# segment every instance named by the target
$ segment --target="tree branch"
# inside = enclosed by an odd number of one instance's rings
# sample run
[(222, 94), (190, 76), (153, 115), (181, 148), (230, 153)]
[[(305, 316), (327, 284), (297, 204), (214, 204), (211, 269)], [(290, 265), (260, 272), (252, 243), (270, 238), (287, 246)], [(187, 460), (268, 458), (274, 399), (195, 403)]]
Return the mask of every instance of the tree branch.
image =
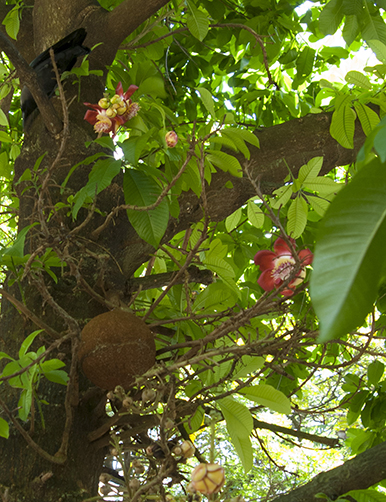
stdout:
[(339, 438), (331, 438), (307, 433), (299, 430), (295, 430), (258, 420), (254, 419), (253, 422), (254, 428), (263, 429), (269, 430), (275, 433), (279, 433), (286, 434), (302, 439), (304, 439), (328, 446), (333, 448), (340, 446)]
[(140, 8), (137, 0), (125, 0), (108, 14), (106, 21), (107, 25), (106, 30), (110, 37), (114, 38), (114, 42), (119, 45), (122, 41), (144, 22), (164, 6), (167, 5), (169, 0), (149, 0), (141, 3)]
[(379, 482), (386, 479), (386, 464), (384, 460), (386, 457), (386, 442), (383, 442), (364, 452), (340, 466), (328, 471), (320, 473), (312, 481), (288, 494), (277, 497), (271, 502), (309, 502), (316, 501), (315, 495), (319, 493), (323, 493), (333, 500), (346, 493), (352, 490), (362, 489), (366, 489)]
[(5, 52), (16, 69), (21, 82), (23, 82), (29, 89), (34, 98), (42, 116), (43, 121), (49, 132), (55, 135), (59, 133), (62, 129), (63, 125), (54, 108), (50, 100), (42, 89), (39, 82), (35, 71), (30, 67), (10, 40), (5, 34), (0, 31), (0, 49)]
[[(174, 271), (174, 272), (161, 273), (137, 278), (132, 278), (128, 281), (126, 289), (126, 294), (132, 294), (140, 288), (142, 290), (146, 290), (155, 288), (159, 288), (168, 284), (169, 284), (173, 277), (178, 272)], [(196, 282), (202, 284), (209, 284), (213, 282), (213, 275), (211, 271), (207, 270), (201, 270), (194, 266), (190, 266), (186, 272), (188, 276), (184, 275), (175, 281), (174, 284), (182, 284), (188, 280), (188, 282)]]

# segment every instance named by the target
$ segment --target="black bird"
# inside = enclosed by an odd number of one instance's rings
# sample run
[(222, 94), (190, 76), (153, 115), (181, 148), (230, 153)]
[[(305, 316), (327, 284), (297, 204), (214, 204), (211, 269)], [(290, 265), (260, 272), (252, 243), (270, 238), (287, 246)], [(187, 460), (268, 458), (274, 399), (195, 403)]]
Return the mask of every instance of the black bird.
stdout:
[[(81, 45), (86, 37), (86, 30), (83, 28), (79, 28), (68, 35), (52, 46), (55, 56), (55, 60), (59, 73), (70, 70), (75, 64), (78, 57), (88, 54), (90, 49)], [(50, 48), (48, 48), (31, 62), (30, 65), (35, 71), (41, 86), (49, 98), (54, 94), (57, 84), (49, 52)], [(24, 129), (26, 126), (29, 118), (37, 107), (36, 103), (31, 93), (28, 88), (24, 86), (21, 93), (20, 101), (23, 119)]]

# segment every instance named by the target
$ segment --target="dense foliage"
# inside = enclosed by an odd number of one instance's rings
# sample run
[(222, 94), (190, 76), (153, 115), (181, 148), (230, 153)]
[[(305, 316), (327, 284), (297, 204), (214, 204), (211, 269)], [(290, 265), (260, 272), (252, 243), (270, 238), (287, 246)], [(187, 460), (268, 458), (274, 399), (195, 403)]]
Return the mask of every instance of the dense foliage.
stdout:
[[(44, 110), (24, 132), (21, 116), (19, 76), (29, 77), (11, 49), (14, 43), (29, 62), (34, 57), (23, 43), (23, 23), (30, 22), (32, 6), (37, 33), (48, 2), (8, 0), (1, 9), (0, 165), (3, 297), (25, 321), (2, 341), (0, 447), (22, 435), (31, 449), (48, 464), (66, 464), (76, 406), (73, 400), (79, 370), (82, 396), (91, 388), (75, 358), (81, 330), (92, 316), (85, 304), (99, 305), (100, 313), (119, 308), (132, 311), (153, 330), (157, 349), (156, 364), (126, 389), (119, 386), (101, 392), (103, 415), (86, 440), (106, 454), (98, 496), (89, 490), (83, 500), (144, 500), (148, 498), (197, 500), (202, 486), (191, 472), (198, 462), (220, 463), (225, 469), (225, 485), (218, 470), (206, 493), (211, 500), (221, 488), (219, 497), (269, 501), (308, 482), (318, 473), (385, 442), (386, 382), (384, 375), (386, 200), (386, 48), (385, 1), (214, 0), (154, 1), (145, 21), (128, 21), (131, 9), (141, 8), (130, 0), (66, 1), (74, 11), (87, 7), (103, 13), (103, 23), (84, 21), (92, 54), (80, 58), (76, 67), (62, 76), (53, 112), (63, 118), (64, 129), (58, 133)], [(353, 500), (386, 500), (381, 487), (386, 474), (373, 460), (372, 477), (349, 479), (340, 487), (328, 481), (314, 492), (329, 500), (344, 500), (349, 489)], [(33, 433), (45, 429), (53, 406), (45, 389), (68, 388), (63, 399), (63, 436), (59, 452), (48, 451)], [(47, 37), (39, 39), (44, 49), (59, 40), (53, 23)], [(38, 481), (48, 487), (59, 474)], [(114, 60), (102, 58), (116, 47)], [(65, 153), (76, 149), (69, 163)], [(124, 220), (129, 238), (122, 236)], [(307, 456), (307, 449), (323, 451)], [(3, 492), (11, 488), (1, 481)]]

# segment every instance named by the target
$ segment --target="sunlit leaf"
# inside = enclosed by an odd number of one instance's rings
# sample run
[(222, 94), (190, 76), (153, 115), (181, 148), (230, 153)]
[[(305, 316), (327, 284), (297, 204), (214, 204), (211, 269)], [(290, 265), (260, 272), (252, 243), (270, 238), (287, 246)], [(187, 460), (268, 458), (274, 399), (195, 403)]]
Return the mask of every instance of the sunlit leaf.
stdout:
[(316, 312), (321, 322), (320, 338), (324, 341), (344, 335), (361, 324), (369, 311), (375, 298), (385, 260), (384, 245), (386, 241), (386, 167), (377, 158), (363, 167), (353, 179), (333, 200), (320, 226), (316, 247), (311, 278), (311, 295)]
[(289, 399), (280, 391), (267, 384), (260, 384), (253, 386), (245, 387), (239, 390), (239, 394), (240, 393), (250, 400), (267, 407), (273, 411), (280, 413), (287, 414), (291, 414), (291, 404)]

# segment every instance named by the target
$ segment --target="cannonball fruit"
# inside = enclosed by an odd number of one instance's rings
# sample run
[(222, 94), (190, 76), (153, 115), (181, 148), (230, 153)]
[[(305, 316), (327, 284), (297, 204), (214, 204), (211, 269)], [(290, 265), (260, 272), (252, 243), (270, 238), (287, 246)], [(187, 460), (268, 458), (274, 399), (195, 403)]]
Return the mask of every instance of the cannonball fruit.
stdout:
[(118, 384), (125, 389), (130, 388), (135, 381), (134, 377), (143, 374), (154, 365), (156, 352), (155, 344), (153, 335), (146, 323), (134, 314), (118, 309), (97, 316), (87, 323), (83, 329), (78, 354), (79, 360), (84, 373), (92, 383), (105, 390), (113, 390)]

